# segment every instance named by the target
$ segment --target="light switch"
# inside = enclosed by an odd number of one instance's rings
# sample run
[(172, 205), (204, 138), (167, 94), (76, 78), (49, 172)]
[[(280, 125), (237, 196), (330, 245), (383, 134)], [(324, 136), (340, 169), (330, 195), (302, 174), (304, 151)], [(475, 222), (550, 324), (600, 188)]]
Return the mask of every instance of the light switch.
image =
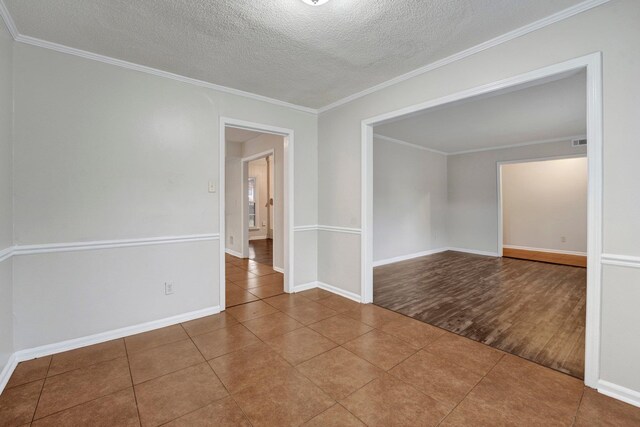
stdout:
[(216, 183), (212, 181), (209, 181), (208, 184), (208, 192), (211, 193), (215, 193), (216, 191)]

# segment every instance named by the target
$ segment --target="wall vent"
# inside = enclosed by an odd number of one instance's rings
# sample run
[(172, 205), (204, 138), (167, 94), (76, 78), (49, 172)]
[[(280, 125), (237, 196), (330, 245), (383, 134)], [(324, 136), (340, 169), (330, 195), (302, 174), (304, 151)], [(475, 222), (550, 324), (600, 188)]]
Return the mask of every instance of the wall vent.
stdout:
[(587, 144), (587, 139), (573, 139), (572, 141), (572, 145), (573, 147), (586, 146)]

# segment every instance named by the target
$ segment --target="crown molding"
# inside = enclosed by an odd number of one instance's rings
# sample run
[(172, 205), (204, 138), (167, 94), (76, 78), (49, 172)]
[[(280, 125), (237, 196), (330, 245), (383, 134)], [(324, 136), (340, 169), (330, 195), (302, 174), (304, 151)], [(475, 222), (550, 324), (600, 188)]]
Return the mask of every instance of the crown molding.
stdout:
[(326, 112), (378, 91), (442, 67), (512, 40), (566, 19), (601, 5), (609, 2), (611, 0), (587, 0), (583, 2), (499, 36), (474, 46), (437, 61), (391, 79), (379, 84), (336, 101), (318, 109), (319, 114)]
[(0, 0), (0, 13), (8, 29), (15, 41), (88, 59), (112, 65), (185, 83), (192, 85), (268, 103), (275, 105), (313, 114), (317, 114), (319, 110), (248, 92), (204, 81), (134, 63), (98, 54), (56, 43), (25, 35), (20, 34), (3, 0)]
[(15, 41), (117, 66), (218, 91), (264, 102), (312, 114), (320, 114), (396, 84), (460, 60), (568, 18), (606, 3), (611, 0), (588, 0), (484, 42), (432, 63), (396, 77), (379, 84), (336, 101), (318, 109), (298, 105), (272, 98), (192, 78), (110, 57), (20, 34), (3, 0), (0, 0), (0, 13), (8, 29)]
[(373, 134), (374, 138), (393, 143), (410, 147), (416, 149), (427, 151), (446, 156), (450, 154), (448, 153), (430, 148), (415, 144), (407, 142), (406, 141), (390, 137), (379, 134)]

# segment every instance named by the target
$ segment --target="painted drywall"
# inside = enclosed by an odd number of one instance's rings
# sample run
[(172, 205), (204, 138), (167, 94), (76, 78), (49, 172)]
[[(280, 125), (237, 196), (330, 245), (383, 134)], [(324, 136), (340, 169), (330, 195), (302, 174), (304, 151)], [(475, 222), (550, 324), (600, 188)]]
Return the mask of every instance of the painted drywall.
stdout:
[[(297, 183), (294, 210), (294, 225), (317, 224), (317, 119), (314, 115), (69, 55), (16, 42), (14, 49), (15, 116), (14, 148), (15, 242), (20, 245), (208, 234), (218, 233), (218, 193), (208, 193), (207, 182), (218, 182), (219, 116), (295, 129), (294, 179)], [(219, 305), (218, 261), (219, 241), (206, 241), (59, 253), (14, 256), (14, 299), (16, 350), (22, 349)], [(308, 238), (295, 241), (301, 256), (316, 258), (316, 243)], [(315, 265), (300, 264), (310, 271), (294, 271), (294, 281), (315, 276)], [(175, 294), (164, 297), (164, 281), (173, 281)]]
[[(13, 70), (13, 40), (6, 28), (4, 23), (0, 18), (0, 253), (13, 245), (13, 207), (12, 184), (12, 154), (13, 146), (12, 142), (13, 96), (12, 82)], [(13, 287), (12, 258), (0, 262), (0, 373), (13, 352)]]
[(226, 148), (225, 171), (225, 231), (226, 239), (225, 246), (228, 251), (236, 256), (242, 256), (242, 246), (241, 232), (242, 224), (242, 208), (241, 204), (242, 190), (241, 182), (242, 176), (242, 143), (238, 142), (232, 142), (226, 141)]
[(268, 200), (267, 162), (265, 158), (249, 162), (248, 173), (249, 177), (253, 177), (256, 178), (256, 185), (257, 189), (256, 194), (256, 210), (257, 214), (256, 221), (256, 227), (249, 230), (249, 239), (266, 239), (269, 235), (268, 225), (269, 221), (269, 207), (266, 205)]
[(497, 163), (503, 161), (535, 159), (569, 155), (582, 155), (586, 153), (586, 147), (572, 147), (570, 140), (562, 142), (542, 144), (478, 152), (448, 156), (448, 220), (447, 225), (449, 246), (451, 247), (498, 254), (498, 186)]
[(284, 137), (271, 134), (263, 134), (258, 137), (250, 140), (243, 143), (243, 157), (246, 158), (270, 150), (274, 151), (273, 161), (274, 175), (274, 192), (273, 196), (274, 200), (273, 249), (273, 266), (280, 269), (284, 269), (284, 162)]
[(374, 262), (445, 247), (447, 246), (446, 225), (447, 197), (447, 156), (441, 154), (394, 143), (374, 137), (373, 160), (373, 257)]
[[(630, 190), (631, 183), (640, 181), (640, 171), (637, 166), (640, 152), (637, 136), (640, 132), (640, 102), (640, 85), (636, 84), (640, 71), (640, 54), (636, 41), (640, 39), (640, 2), (633, 0), (614, 0), (593, 9), (376, 92), (321, 114), (319, 121), (319, 161), (318, 220), (321, 225), (360, 228), (361, 158), (361, 121), (371, 117), (527, 72), (591, 53), (602, 52), (603, 61), (604, 155), (603, 246), (606, 253), (640, 257), (640, 192)], [(630, 286), (637, 285), (637, 279), (629, 274), (607, 274), (603, 278), (603, 306), (615, 308), (616, 314), (611, 317), (611, 310), (602, 312), (602, 345), (601, 370), (603, 379), (613, 381), (619, 386), (640, 392), (640, 379), (634, 373), (640, 372), (640, 348), (636, 340), (627, 340), (631, 336), (640, 336), (640, 322), (623, 322), (637, 312), (637, 298), (627, 292)], [(360, 294), (360, 235), (321, 230), (318, 239), (318, 277), (327, 283), (355, 293)], [(497, 226), (493, 215), (493, 230), (488, 230), (488, 235), (493, 235)], [(619, 266), (609, 266), (611, 270), (627, 268)]]
[(587, 246), (587, 157), (551, 160), (538, 162), (514, 163), (502, 165), (503, 241), (504, 245), (518, 246), (530, 248), (578, 252), (586, 254)]

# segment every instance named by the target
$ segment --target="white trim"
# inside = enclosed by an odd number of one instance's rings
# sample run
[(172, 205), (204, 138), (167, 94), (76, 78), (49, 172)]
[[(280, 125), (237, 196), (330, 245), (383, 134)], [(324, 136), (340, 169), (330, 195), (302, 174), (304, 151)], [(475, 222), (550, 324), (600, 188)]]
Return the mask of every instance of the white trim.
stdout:
[(605, 380), (599, 379), (597, 389), (600, 393), (627, 403), (636, 407), (640, 407), (640, 392), (615, 384)]
[(340, 296), (344, 297), (359, 303), (363, 303), (362, 302), (361, 296), (352, 292), (327, 284), (323, 282), (317, 282), (317, 287), (333, 293)]
[(201, 234), (195, 235), (171, 236), (129, 239), (77, 242), (28, 245), (17, 245), (8, 249), (12, 249), (10, 255), (4, 254), (5, 259), (11, 256), (30, 255), (44, 253), (63, 252), (93, 250), (155, 245), (196, 242), (201, 241), (211, 241), (220, 239), (218, 234)]
[[(535, 145), (562, 142), (571, 142), (571, 140), (577, 138), (582, 139), (587, 137), (584, 135), (575, 135), (571, 136), (561, 137), (543, 140), (531, 141), (499, 146), (474, 149), (460, 151), (448, 153), (449, 156), (456, 155), (466, 154), (479, 152), (490, 151), (513, 148)], [(578, 147), (572, 147), (577, 149)]]
[(430, 148), (415, 144), (407, 142), (406, 141), (374, 133), (374, 137), (381, 140), (402, 145), (416, 149), (427, 151), (446, 156), (450, 154), (448, 153)]
[(318, 229), (318, 225), (307, 225), (305, 226), (298, 226), (294, 227), (294, 231), (297, 232), (313, 231), (317, 231)]
[(386, 265), (403, 261), (421, 257), (443, 252), (450, 249), (446, 247), (444, 248), (440, 248), (428, 250), (410, 254), (379, 260), (372, 263), (372, 266), (375, 267)]
[(636, 256), (621, 255), (611, 254), (606, 253), (601, 255), (601, 264), (608, 265), (620, 266), (634, 268), (640, 268), (640, 257)]
[(0, 373), (0, 395), (6, 386), (19, 362), (16, 357), (15, 353), (12, 353)]
[(318, 109), (319, 114), (333, 109), (373, 93), (431, 71), (463, 59), (483, 51), (494, 47), (566, 19), (578, 14), (584, 12), (608, 2), (610, 0), (587, 0), (544, 18), (474, 46), (432, 63), (396, 77), (374, 86), (341, 99)]
[(556, 254), (572, 255), (581, 256), (587, 256), (587, 252), (562, 250), (556, 249), (538, 248), (522, 246), (512, 245), (503, 245), (503, 248), (512, 249), (541, 252)]
[(497, 252), (485, 251), (478, 250), (465, 248), (453, 247), (448, 247), (447, 250), (456, 252), (460, 252), (465, 253), (477, 255), (493, 257), (497, 257), (499, 256)]
[(78, 338), (18, 351), (13, 354), (10, 359), (11, 364), (7, 363), (0, 379), (0, 393), (11, 375), (18, 362), (29, 360), (79, 348), (109, 341), (185, 322), (203, 317), (220, 313), (220, 306), (214, 306), (156, 320), (116, 329)]
[(4, 2), (4, 0), (0, 0), (0, 15), (4, 21), (7, 28), (14, 40), (19, 37), (19, 33), (16, 26), (14, 21), (9, 12)]
[(293, 292), (296, 293), (301, 292), (312, 289), (319, 288), (335, 294), (352, 300), (359, 303), (362, 303), (360, 295), (342, 289), (326, 283), (317, 281), (315, 281), (302, 284), (298, 285), (293, 288)]
[(6, 248), (1, 251), (0, 252), (0, 262), (4, 261), (12, 257), (14, 254), (15, 247), (13, 246)]
[(229, 248), (225, 249), (225, 253), (226, 253), (235, 257), (239, 258), (243, 258), (242, 254), (231, 249), (227, 249)]
[[(268, 236), (266, 235), (261, 235), (257, 236), (249, 236), (249, 241), (258, 240), (264, 240), (268, 238)], [(259, 231), (259, 228), (258, 229)]]
[(318, 225), (318, 231), (336, 232), (350, 234), (360, 234), (362, 229), (358, 228), (353, 228), (343, 227), (324, 225)]
[(221, 116), (219, 120), (219, 171), (220, 177), (219, 210), (221, 253), (220, 282), (220, 292), (221, 310), (225, 309), (224, 298), (226, 285), (224, 260), (225, 238), (225, 193), (224, 189), (226, 164), (225, 144), (226, 146), (225, 129), (229, 127), (284, 136), (283, 146), (284, 198), (284, 228), (283, 232), (284, 262), (284, 291), (288, 293), (293, 291), (294, 287), (294, 188), (294, 131), (290, 129)]
[[(596, 388), (600, 373), (601, 293), (602, 211), (602, 165), (603, 159), (602, 146), (603, 142), (602, 123), (603, 117), (602, 78), (602, 52), (597, 52), (514, 76), (385, 113), (366, 119), (361, 122), (361, 274), (361, 294), (365, 303), (373, 301), (373, 269), (372, 265), (373, 237), (373, 127), (386, 121), (465, 99), (519, 86), (572, 71), (586, 69), (587, 73), (587, 138), (589, 142), (587, 149), (589, 166), (588, 231), (588, 254), (585, 355), (585, 385)], [(580, 4), (592, 7), (605, 3), (605, 1), (596, 0)], [(573, 14), (578, 13), (578, 9), (570, 8)]]
[(296, 286), (292, 288), (292, 293), (296, 293), (319, 287), (318, 286), (318, 282), (314, 281), (315, 282), (309, 282), (304, 284), (296, 285)]
[(277, 272), (280, 273), (284, 274), (284, 268), (279, 267), (274, 265), (272, 265), (272, 269)]

